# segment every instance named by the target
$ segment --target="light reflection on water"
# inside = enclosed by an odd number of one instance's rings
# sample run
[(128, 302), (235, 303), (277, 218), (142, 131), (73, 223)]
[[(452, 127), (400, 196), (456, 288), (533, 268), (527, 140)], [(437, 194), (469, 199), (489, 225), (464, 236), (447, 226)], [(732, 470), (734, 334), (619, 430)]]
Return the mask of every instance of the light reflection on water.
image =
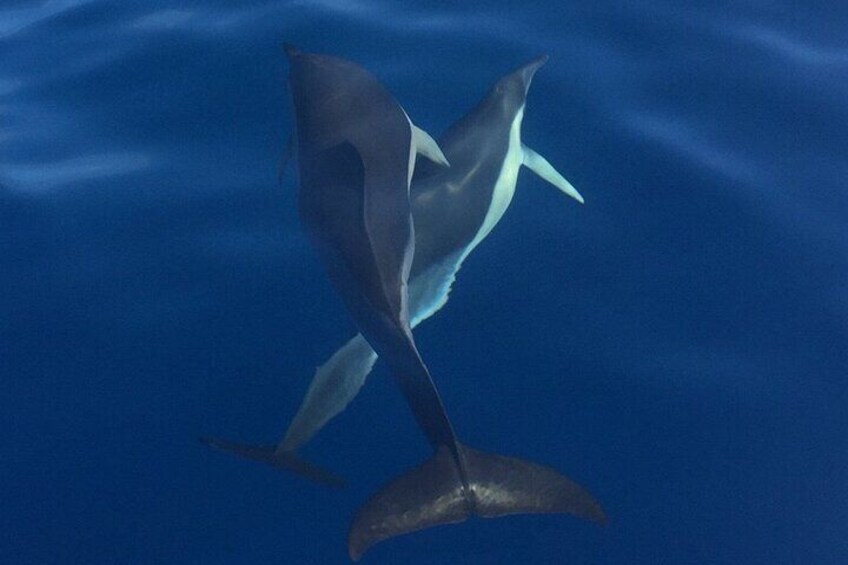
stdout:
[(111, 154), (99, 154), (77, 157), (56, 161), (31, 164), (6, 164), (3, 168), (6, 177), (12, 186), (20, 187), (24, 190), (35, 191), (74, 185), (83, 181), (98, 181), (107, 180), (114, 183), (114, 178), (145, 170), (151, 166), (153, 159), (148, 155), (140, 153), (113, 153)]

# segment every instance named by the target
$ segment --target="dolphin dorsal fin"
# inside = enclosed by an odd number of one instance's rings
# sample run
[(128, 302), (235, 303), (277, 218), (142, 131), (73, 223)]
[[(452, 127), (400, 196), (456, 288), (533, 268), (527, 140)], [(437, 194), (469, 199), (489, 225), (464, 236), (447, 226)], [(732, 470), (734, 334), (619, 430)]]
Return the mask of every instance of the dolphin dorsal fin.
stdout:
[(546, 181), (556, 187), (582, 204), (585, 201), (578, 191), (542, 156), (527, 146), (522, 144), (523, 159), (522, 164)]
[(412, 141), (415, 146), (417, 152), (435, 163), (445, 167), (451, 166), (435, 139), (426, 132), (413, 124), (411, 124), (412, 132)]

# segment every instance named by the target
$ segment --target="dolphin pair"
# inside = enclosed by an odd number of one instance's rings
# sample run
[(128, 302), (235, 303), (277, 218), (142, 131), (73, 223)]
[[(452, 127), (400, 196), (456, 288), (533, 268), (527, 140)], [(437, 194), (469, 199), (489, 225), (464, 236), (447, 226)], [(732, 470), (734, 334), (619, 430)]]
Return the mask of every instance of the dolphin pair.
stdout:
[[(582, 203), (583, 199), (576, 189), (541, 156), (521, 142), (520, 131), (527, 91), (534, 74), (547, 58), (540, 57), (499, 80), (476, 107), (449, 128), (438, 143), (452, 163), (451, 168), (435, 167), (426, 162), (417, 165), (410, 190), (416, 246), (409, 282), (410, 322), (412, 328), (439, 310), (447, 301), (450, 288), (463, 261), (501, 219), (513, 196), (520, 166), (524, 165), (565, 193)], [(318, 369), (298, 411), (281, 442), (274, 448), (256, 448), (215, 440), (215, 445), (301, 474), (320, 482), (332, 485), (341, 484), (341, 480), (298, 459), (294, 451), (310, 440), (329, 420), (342, 411), (357, 394), (377, 359), (377, 355), (360, 333), (349, 341)]]
[[(510, 203), (521, 163), (582, 202), (578, 192), (540, 156), (520, 143), (520, 129), (526, 92), (535, 71), (545, 62), (542, 57), (502, 79), (476, 108), (447, 131), (438, 144), (411, 122), (405, 112), (375, 78), (359, 66), (337, 58), (307, 54), (288, 47), (295, 114), (299, 182), (299, 214), (333, 282), (361, 332), (320, 369), (285, 439), (276, 449), (256, 448), (209, 439), (212, 445), (304, 474), (331, 485), (337, 478), (298, 459), (293, 453), (354, 397), (378, 356), (384, 358), (435, 455), (377, 492), (356, 515), (347, 538), (350, 555), (356, 560), (374, 542), (438, 524), (461, 521), (471, 515), (496, 516), (515, 513), (568, 512), (603, 523), (603, 511), (587, 492), (555, 471), (527, 462), (475, 450), (459, 443), (428, 371), (417, 350), (410, 328), (443, 306), (463, 258), (490, 232)], [(410, 186), (418, 152), (438, 164), (421, 163), (410, 195)]]

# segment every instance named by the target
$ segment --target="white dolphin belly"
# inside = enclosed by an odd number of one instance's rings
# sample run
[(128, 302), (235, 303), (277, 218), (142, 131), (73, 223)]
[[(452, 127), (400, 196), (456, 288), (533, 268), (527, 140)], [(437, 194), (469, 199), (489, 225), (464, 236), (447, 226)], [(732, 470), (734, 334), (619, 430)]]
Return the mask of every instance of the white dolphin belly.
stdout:
[(420, 274), (410, 281), (409, 291), (411, 323), (413, 327), (442, 308), (448, 300), (448, 295), (457, 273), (465, 259), (499, 222), (508, 208), (514, 195), (519, 171), (524, 159), (520, 133), (524, 110), (523, 106), (517, 113), (510, 127), (507, 151), (492, 193), (492, 197), (483, 222), (472, 241), (457, 253), (443, 259)]

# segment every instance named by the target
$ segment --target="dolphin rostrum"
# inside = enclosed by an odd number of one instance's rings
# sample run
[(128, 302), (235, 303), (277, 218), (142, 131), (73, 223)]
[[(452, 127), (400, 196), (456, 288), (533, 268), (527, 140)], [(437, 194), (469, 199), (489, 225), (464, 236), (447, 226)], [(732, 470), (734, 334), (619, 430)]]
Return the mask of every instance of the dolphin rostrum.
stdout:
[[(372, 544), (398, 535), (441, 524), (459, 522), (472, 515), (491, 517), (517, 513), (570, 513), (599, 522), (606, 520), (600, 506), (585, 490), (553, 470), (538, 465), (465, 447), (458, 441), (430, 375), (419, 354), (410, 327), (408, 281), (415, 247), (409, 190), (420, 136), (402, 109), (374, 77), (358, 66), (337, 58), (307, 54), (288, 48), (296, 127), (296, 148), (299, 176), (299, 216), (334, 285), (365, 339), (388, 365), (417, 422), (435, 452), (431, 458), (377, 491), (356, 514), (348, 535), (348, 554), (356, 561)], [(427, 151), (433, 156), (441, 155), (434, 142)]]
[[(409, 302), (411, 327), (428, 318), (445, 304), (456, 275), (464, 260), (498, 223), (512, 200), (520, 166), (525, 166), (582, 204), (583, 199), (576, 189), (540, 155), (522, 143), (520, 133), (527, 93), (535, 72), (546, 62), (547, 57), (539, 57), (499, 80), (478, 105), (450, 127), (438, 141), (451, 164), (451, 168), (437, 167), (425, 162), (417, 165), (411, 187), (412, 213), (415, 230), (415, 252), (409, 282)], [(377, 359), (377, 355), (361, 334), (349, 341), (318, 369), (303, 401), (278, 448), (294, 457), (294, 451), (310, 440), (327, 422), (344, 409), (359, 391)]]

